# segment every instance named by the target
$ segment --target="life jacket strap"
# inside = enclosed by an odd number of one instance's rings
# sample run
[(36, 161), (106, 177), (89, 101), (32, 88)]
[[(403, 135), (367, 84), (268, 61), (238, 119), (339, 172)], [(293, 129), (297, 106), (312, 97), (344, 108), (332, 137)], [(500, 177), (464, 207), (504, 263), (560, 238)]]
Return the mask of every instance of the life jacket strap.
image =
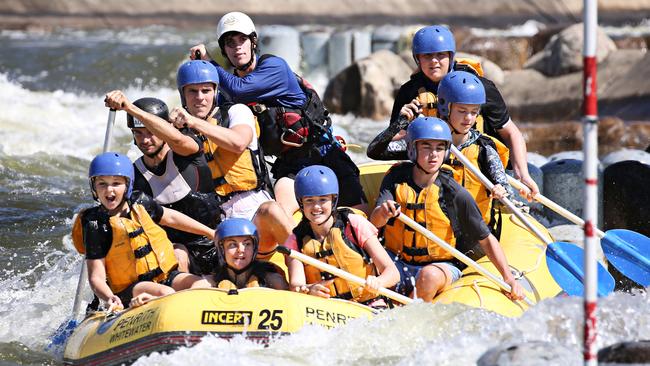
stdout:
[(334, 255), (333, 249), (329, 249), (329, 250), (320, 251), (314, 254), (317, 259), (320, 259)]
[(157, 277), (163, 274), (164, 273), (160, 267), (158, 267), (146, 273), (145, 273), (138, 276), (138, 280), (139, 282), (148, 281), (152, 281)]
[(409, 256), (426, 256), (430, 253), (428, 253), (428, 248), (416, 248), (414, 247), (404, 246), (402, 250), (403, 253)]
[(141, 227), (135, 230), (136, 231), (130, 232), (128, 233), (128, 237), (132, 239), (144, 233), (144, 229)]
[(153, 251), (153, 249), (150, 243), (147, 243), (146, 245), (139, 248), (134, 251), (135, 257), (137, 259), (139, 259), (145, 257), (145, 256)]

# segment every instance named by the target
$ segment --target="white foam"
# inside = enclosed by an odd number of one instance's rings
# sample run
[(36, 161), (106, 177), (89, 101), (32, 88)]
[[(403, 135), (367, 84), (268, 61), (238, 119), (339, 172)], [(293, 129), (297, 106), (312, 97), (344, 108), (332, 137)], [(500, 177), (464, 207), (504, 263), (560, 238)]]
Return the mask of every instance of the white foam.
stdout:
[[(78, 94), (62, 90), (57, 90), (53, 92), (28, 90), (16, 82), (9, 81), (6, 74), (0, 74), (0, 110), (4, 111), (0, 117), (0, 152), (10, 156), (22, 156), (43, 153), (50, 155), (67, 155), (90, 160), (95, 155), (101, 152), (107, 125), (108, 109), (104, 106), (103, 95)], [(112, 150), (124, 153), (132, 148), (131, 135), (126, 125), (126, 116), (124, 112), (118, 112), (116, 117)], [(124, 91), (132, 101), (145, 96), (156, 97), (168, 103), (170, 108), (180, 104), (176, 90), (168, 88), (153, 90), (130, 88)]]

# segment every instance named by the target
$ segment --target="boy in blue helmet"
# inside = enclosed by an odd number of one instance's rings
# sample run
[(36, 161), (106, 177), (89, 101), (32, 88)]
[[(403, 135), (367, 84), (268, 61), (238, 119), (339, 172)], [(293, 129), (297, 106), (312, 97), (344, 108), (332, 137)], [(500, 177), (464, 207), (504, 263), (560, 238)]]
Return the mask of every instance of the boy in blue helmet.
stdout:
[(366, 285), (362, 286), (333, 276), (314, 267), (289, 257), (288, 264), (291, 288), (297, 291), (327, 298), (332, 297), (347, 299), (377, 307), (387, 306), (383, 298), (378, 298), (378, 288), (383, 287), (392, 287), (399, 279), (399, 274), (387, 253), (382, 247), (377, 237), (377, 229), (363, 217), (346, 208), (337, 208), (339, 189), (337, 178), (333, 171), (326, 166), (314, 165), (303, 169), (297, 175), (295, 181), (295, 193), (303, 214), (303, 218), (286, 242), (285, 246), (366, 279)]
[(167, 295), (176, 291), (200, 285), (200, 277), (177, 271), (178, 263), (174, 255), (173, 247), (165, 232), (158, 224), (166, 225), (181, 230), (212, 237), (214, 232), (208, 227), (174, 210), (164, 208), (144, 194), (133, 190), (133, 166), (128, 157), (114, 152), (108, 152), (95, 157), (91, 163), (89, 171), (89, 180), (92, 193), (100, 205), (81, 211), (76, 217), (73, 228), (73, 242), (77, 250), (85, 255), (90, 286), (98, 298), (106, 302), (109, 307), (116, 308), (143, 304), (143, 298)]
[[(367, 211), (367, 200), (360, 183), (359, 170), (342, 148), (332, 134), (329, 113), (316, 93), (302, 78), (297, 77), (283, 58), (271, 55), (257, 56), (257, 33), (253, 22), (247, 15), (240, 12), (231, 12), (223, 16), (218, 23), (217, 34), (221, 51), (235, 69), (234, 75), (226, 71), (216, 63), (212, 62), (218, 73), (221, 80), (220, 88), (227, 99), (236, 103), (243, 103), (250, 106), (260, 122), (262, 144), (266, 153), (277, 156), (271, 171), (276, 181), (274, 188), (276, 199), (290, 216), (299, 209), (293, 190), (293, 180), (298, 171), (307, 166), (319, 164), (327, 166), (334, 170), (342, 187), (340, 199), (342, 204)], [(190, 58), (195, 58), (198, 51), (202, 59), (211, 59), (203, 44), (190, 49)]]
[(462, 71), (453, 71), (445, 76), (438, 86), (438, 112), (442, 118), (447, 121), (452, 132), (453, 144), (476, 166), (488, 177), (494, 185), (492, 192), (489, 192), (479, 179), (472, 174), (463, 164), (454, 157), (450, 157), (450, 164), (453, 168), (455, 180), (471, 193), (482, 213), (484, 221), (490, 223), (492, 215), (492, 196), (497, 199), (513, 193), (508, 181), (505, 170), (508, 160), (508, 150), (500, 141), (487, 135), (481, 133), (473, 127), (480, 112), (481, 107), (485, 102), (485, 91), (481, 82), (474, 74)]
[(486, 254), (513, 290), (505, 295), (512, 299), (523, 299), (523, 290), (511, 273), (505, 256), (497, 239), (492, 235), (471, 195), (454, 180), (452, 172), (442, 165), (448, 155), (452, 137), (448, 126), (444, 121), (433, 117), (418, 117), (408, 127), (406, 137), (410, 161), (395, 165), (387, 174), (382, 182), (376, 207), (369, 220), (378, 228), (384, 228), (384, 245), (393, 257), (400, 274), (400, 281), (395, 290), (407, 296), (416, 296), (428, 302), (459, 278), (464, 265), (441, 247), (406, 226), (394, 217), (400, 214), (406, 215), (420, 223), (437, 236), (474, 260), (483, 255), (478, 247)]
[[(157, 202), (165, 207), (174, 209), (185, 214), (209, 227), (216, 227), (220, 219), (220, 207), (215, 195), (211, 172), (203, 155), (202, 144), (198, 137), (187, 128), (176, 129), (169, 121), (169, 113), (167, 105), (160, 99), (147, 97), (131, 102), (121, 90), (115, 90), (106, 94), (105, 103), (107, 107), (127, 112), (127, 126), (131, 129), (134, 143), (143, 155), (134, 162), (135, 171), (134, 188), (150, 196)], [(214, 252), (211, 239), (171, 228), (164, 227), (170, 240), (174, 245), (180, 271), (206, 275), (212, 269), (210, 257)]]
[(267, 259), (272, 256), (278, 243), (285, 241), (294, 225), (280, 205), (272, 199), (272, 189), (264, 161), (264, 155), (259, 143), (259, 126), (249, 108), (242, 104), (225, 104), (217, 106), (217, 90), (220, 79), (216, 70), (209, 62), (201, 60), (191, 60), (180, 65), (177, 75), (177, 84), (183, 107), (173, 109), (170, 114), (170, 119), (177, 128), (188, 127), (196, 134), (202, 143), (203, 153), (212, 174), (216, 194), (219, 198), (223, 215), (227, 218), (235, 217), (248, 219), (256, 224), (260, 229), (260, 246), (259, 257)]
[(251, 221), (241, 218), (231, 218), (225, 220), (217, 227), (214, 238), (217, 255), (216, 265), (213, 276), (205, 277), (205, 281), (214, 287), (226, 290), (239, 289), (250, 287), (266, 287), (276, 289), (285, 290), (289, 288), (283, 271), (272, 263), (255, 260), (259, 247), (259, 238), (257, 228)]
[[(381, 133), (370, 143), (367, 153), (370, 158), (381, 160), (402, 160), (407, 159), (405, 145), (402, 140), (407, 124), (421, 114), (425, 116), (437, 116), (435, 99), (440, 81), (451, 71), (456, 70), (477, 72), (465, 63), (455, 62), (456, 46), (454, 36), (448, 28), (440, 25), (432, 25), (418, 30), (413, 37), (412, 53), (419, 70), (399, 89), (393, 107), (389, 127)], [(532, 195), (528, 195), (529, 200), (540, 190), (528, 172), (526, 143), (519, 129), (511, 119), (502, 96), (493, 82), (481, 76), (477, 76), (483, 85), (486, 93), (486, 102), (481, 110), (481, 116), (478, 120), (482, 126), (481, 131), (504, 142), (511, 151), (512, 167), (517, 177), (532, 190)]]

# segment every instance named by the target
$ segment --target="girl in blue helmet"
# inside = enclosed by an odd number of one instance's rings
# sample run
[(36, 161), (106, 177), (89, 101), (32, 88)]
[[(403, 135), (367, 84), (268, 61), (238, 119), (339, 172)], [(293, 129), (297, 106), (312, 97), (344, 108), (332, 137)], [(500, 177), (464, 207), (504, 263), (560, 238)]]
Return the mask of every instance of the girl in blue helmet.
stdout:
[(388, 255), (379, 242), (377, 236), (377, 229), (363, 217), (346, 208), (337, 208), (339, 189), (337, 178), (333, 171), (326, 166), (316, 165), (301, 169), (295, 180), (295, 194), (304, 217), (284, 244), (286, 247), (296, 250), (365, 279), (367, 283), (363, 286), (337, 278), (312, 266), (306, 265), (295, 259), (287, 258), (291, 288), (297, 291), (327, 298), (332, 297), (347, 299), (378, 307), (385, 307), (386, 303), (383, 298), (378, 298), (378, 288), (383, 287), (391, 287), (400, 280), (398, 272)]
[[(494, 187), (491, 193), (494, 198), (499, 199), (512, 193), (505, 170), (508, 160), (508, 150), (500, 141), (482, 133), (473, 128), (480, 110), (486, 99), (483, 85), (475, 75), (464, 71), (453, 71), (445, 76), (438, 86), (438, 113), (449, 125), (452, 132), (453, 144), (476, 166), (492, 181)], [(488, 190), (463, 164), (454, 157), (450, 157), (450, 164), (454, 171), (454, 179), (468, 190), (477, 202), (485, 221), (490, 223), (492, 215), (492, 199)]]
[(238, 289), (250, 287), (265, 287), (283, 290), (287, 290), (289, 286), (285, 278), (284, 271), (270, 262), (256, 260), (259, 248), (259, 238), (256, 226), (249, 220), (242, 218), (228, 218), (218, 225), (214, 238), (214, 243), (216, 250), (215, 275), (204, 278), (211, 286), (226, 290)]
[(377, 228), (384, 228), (384, 244), (400, 272), (400, 280), (395, 290), (407, 296), (416, 296), (429, 302), (439, 293), (450, 286), (452, 282), (460, 278), (463, 264), (434, 242), (405, 226), (396, 216), (403, 214), (420, 223), (437, 236), (475, 260), (486, 254), (513, 290), (505, 295), (512, 299), (523, 299), (523, 290), (511, 273), (507, 261), (498, 241), (491, 233), (471, 195), (454, 180), (452, 171), (442, 164), (448, 156), (452, 137), (448, 125), (440, 119), (432, 117), (418, 117), (408, 126), (406, 138), (409, 161), (394, 166), (383, 179), (377, 203), (370, 220)]
[(453, 33), (446, 27), (439, 25), (423, 27), (414, 34), (412, 45), (412, 53), (418, 68), (408, 81), (400, 87), (395, 99), (388, 128), (379, 134), (369, 145), (367, 152), (368, 157), (379, 160), (406, 160), (406, 145), (403, 140), (408, 123), (420, 115), (434, 117), (438, 116), (436, 109), (436, 97), (441, 80), (451, 71), (458, 70), (475, 73), (483, 85), (486, 93), (486, 102), (480, 112), (479, 124), (483, 132), (504, 142), (511, 151), (512, 167), (517, 177), (533, 191), (531, 198), (540, 191), (528, 171), (526, 143), (519, 129), (511, 119), (502, 96), (495, 84), (466, 62), (459, 62), (455, 59), (456, 53), (456, 46)]
[(162, 207), (152, 199), (138, 191), (133, 191), (133, 165), (127, 156), (113, 152), (108, 152), (95, 157), (91, 163), (89, 171), (89, 180), (92, 193), (100, 205), (81, 211), (76, 217), (73, 228), (73, 242), (77, 250), (85, 256), (90, 286), (98, 298), (108, 304), (109, 308), (120, 308), (140, 305), (153, 297), (166, 295), (179, 290), (200, 285), (200, 277), (187, 273), (182, 273), (177, 270), (178, 264), (172, 245), (164, 231), (158, 224), (164, 225), (212, 238), (213, 232), (210, 228), (174, 210)]

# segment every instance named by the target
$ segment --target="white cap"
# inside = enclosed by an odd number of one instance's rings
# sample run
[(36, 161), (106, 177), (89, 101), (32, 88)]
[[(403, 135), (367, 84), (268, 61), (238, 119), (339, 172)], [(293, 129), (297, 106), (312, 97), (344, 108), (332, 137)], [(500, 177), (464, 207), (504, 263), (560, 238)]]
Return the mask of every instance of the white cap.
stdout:
[(256, 31), (254, 24), (250, 17), (245, 14), (241, 12), (231, 12), (224, 15), (219, 21), (217, 27), (217, 38), (220, 39), (225, 33), (232, 32), (238, 32), (243, 34), (248, 35)]

